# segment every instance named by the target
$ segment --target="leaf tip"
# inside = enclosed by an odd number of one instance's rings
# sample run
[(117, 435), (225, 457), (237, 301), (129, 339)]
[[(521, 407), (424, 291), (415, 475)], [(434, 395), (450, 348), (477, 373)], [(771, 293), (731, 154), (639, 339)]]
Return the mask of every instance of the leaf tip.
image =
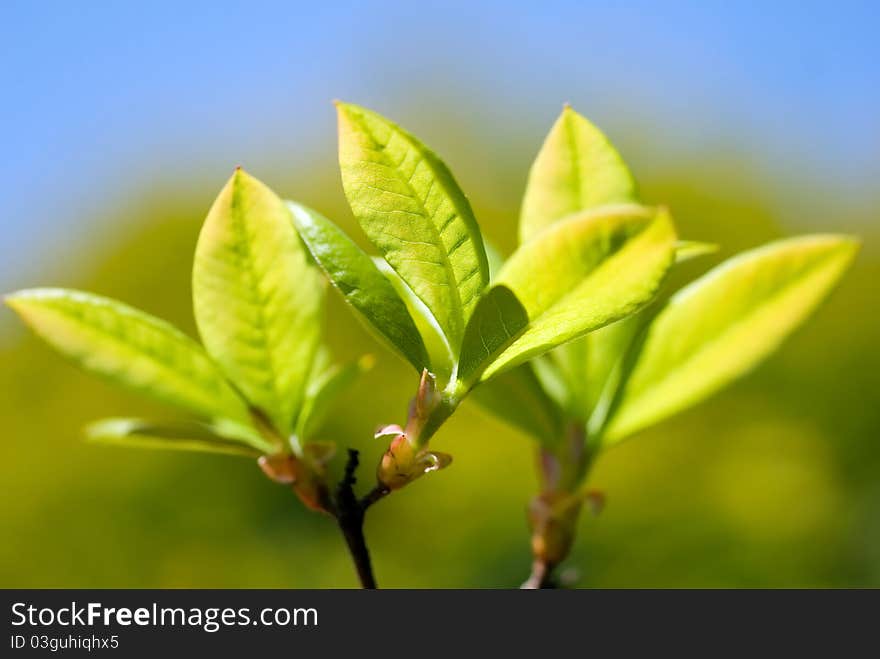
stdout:
[(559, 118), (560, 121), (570, 122), (568, 121), (576, 122), (579, 120), (586, 120), (583, 116), (576, 111), (570, 102), (566, 101), (563, 105)]
[(339, 115), (346, 115), (350, 113), (354, 110), (358, 108), (358, 106), (344, 101), (339, 99), (334, 99), (333, 103)]
[(247, 172), (243, 169), (242, 165), (237, 164), (234, 169), (231, 178), (235, 181), (242, 179), (250, 178)]
[(700, 241), (684, 240), (678, 239), (674, 245), (675, 251), (675, 263), (679, 264), (704, 256), (712, 255), (718, 253), (721, 248), (719, 244)]
[(16, 309), (16, 304), (20, 298), (20, 292), (11, 292), (3, 295), (3, 302), (12, 309)]
[(251, 174), (241, 165), (237, 165), (234, 170), (227, 184), (227, 188), (235, 192), (268, 192), (274, 195), (275, 193), (264, 183), (259, 179)]
[(250, 178), (247, 173), (242, 167), (241, 165), (236, 165), (233, 170), (231, 175), (228, 180), (224, 190), (231, 190), (237, 188), (247, 181)]
[(671, 235), (673, 244), (677, 238), (677, 231), (672, 214), (668, 207), (664, 205), (659, 205), (653, 208), (653, 221), (659, 223), (664, 229), (666, 234)]
[(333, 102), (336, 110), (338, 126), (340, 131), (343, 131), (344, 127), (349, 125), (353, 120), (353, 109), (357, 107), (336, 98)]
[(840, 234), (839, 238), (843, 244), (847, 245), (849, 249), (850, 249), (854, 252), (858, 251), (861, 247), (863, 241), (860, 236), (849, 234)]
[(83, 436), (83, 440), (90, 443), (99, 443), (107, 441), (109, 436), (126, 434), (135, 428), (137, 424), (133, 420), (118, 418), (104, 418), (106, 419), (97, 420), (87, 423), (81, 430)]
[(842, 256), (848, 263), (853, 260), (860, 249), (862, 244), (862, 239), (858, 236), (851, 234), (832, 234), (815, 234), (802, 236), (792, 240), (803, 240), (809, 242), (817, 242), (825, 244), (829, 250), (833, 250)]
[(83, 442), (90, 443), (95, 443), (100, 442), (101, 434), (98, 426), (98, 422), (92, 422), (82, 427), (81, 432)]
[(3, 296), (3, 303), (11, 309), (20, 315), (23, 315), (24, 309), (28, 300), (32, 298), (34, 293), (38, 289), (24, 289), (8, 293)]
[(368, 108), (362, 106), (357, 104), (344, 101), (337, 99), (334, 103), (337, 111), (337, 115), (340, 122), (344, 121), (350, 124), (358, 122), (368, 117), (372, 117), (387, 121)]
[(858, 236), (847, 234), (839, 234), (837, 237), (841, 248), (843, 252), (847, 267), (852, 263), (862, 246), (862, 239)]

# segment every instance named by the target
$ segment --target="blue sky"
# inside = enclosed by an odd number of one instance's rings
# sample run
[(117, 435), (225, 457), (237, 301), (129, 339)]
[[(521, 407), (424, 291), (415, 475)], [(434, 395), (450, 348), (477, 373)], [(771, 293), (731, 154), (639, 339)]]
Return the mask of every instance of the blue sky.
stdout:
[(792, 170), (790, 176), (826, 180), (830, 189), (851, 198), (876, 198), (876, 178), (880, 171), (880, 9), (871, 2), (692, 2), (383, 3), (207, 2), (12, 2), (6, 2), (0, 34), (0, 133), (5, 154), (0, 165), (7, 193), (0, 216), (0, 288), (21, 284), (40, 267), (40, 253), (88, 234), (88, 217), (125, 192), (127, 181), (198, 172), (221, 182), (234, 163), (254, 164), (282, 152), (288, 165), (306, 162), (333, 134), (332, 98), (354, 100), (399, 117), (446, 96), (462, 100), (451, 119), (500, 141), (513, 129), (541, 135), (563, 101), (569, 101), (603, 125), (639, 120), (656, 129), (658, 144), (681, 150), (746, 145), (753, 159)]

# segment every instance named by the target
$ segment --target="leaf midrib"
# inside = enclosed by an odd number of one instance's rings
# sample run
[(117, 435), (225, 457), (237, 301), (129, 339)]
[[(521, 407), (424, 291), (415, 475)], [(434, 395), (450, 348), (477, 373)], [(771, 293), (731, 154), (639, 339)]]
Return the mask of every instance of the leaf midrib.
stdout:
[(283, 407), (278, 389), (277, 371), (274, 359), (274, 352), (269, 339), (265, 309), (266, 298), (263, 294), (260, 279), (256, 273), (251, 237), (242, 210), (242, 192), (239, 180), (233, 187), (230, 212), (234, 219), (233, 224), (237, 239), (244, 248), (243, 253), (248, 281), (248, 290), (254, 292), (255, 297), (251, 299), (251, 305), (255, 306), (258, 319), (257, 329), (261, 337), (266, 357), (262, 360), (266, 365), (270, 381), (269, 388), (274, 406), (279, 413), (283, 412)]
[[(422, 217), (427, 220), (432, 232), (443, 255), (442, 264), (450, 283), (445, 284), (451, 289), (453, 296), (453, 310), (456, 314), (457, 334), (462, 335), (464, 328), (464, 312), (457, 280), (439, 230), (427, 208), (411, 184), (411, 179), (404, 178), (400, 173), (399, 168), (401, 163), (395, 164), (386, 151), (387, 143), (381, 144), (367, 125), (362, 115), (349, 113), (349, 117), (355, 120), (377, 148), (372, 150), (381, 156), (385, 162), (384, 164), (397, 174), (397, 180), (403, 183), (422, 212)], [(389, 130), (400, 137), (410, 148), (415, 150), (434, 176), (434, 181), (437, 178), (433, 168), (418, 148), (402, 131), (389, 125)], [(461, 220), (461, 214), (455, 203), (449, 199), (457, 217)], [(426, 307), (430, 307), (423, 297), (413, 290)], [(448, 190), (440, 183), (446, 197), (450, 197)], [(382, 231), (398, 240), (404, 240), (385, 231)], [(417, 163), (413, 172), (419, 167)], [(429, 193), (433, 189), (433, 181)]]
[[(569, 210), (569, 212), (576, 212), (580, 210), (586, 210), (583, 195), (583, 187), (581, 177), (581, 171), (580, 156), (577, 144), (576, 128), (573, 121), (572, 112), (567, 110), (563, 119), (567, 145), (572, 155), (571, 159), (572, 167), (572, 179), (576, 204), (575, 208)], [(559, 218), (553, 218), (554, 221)]]

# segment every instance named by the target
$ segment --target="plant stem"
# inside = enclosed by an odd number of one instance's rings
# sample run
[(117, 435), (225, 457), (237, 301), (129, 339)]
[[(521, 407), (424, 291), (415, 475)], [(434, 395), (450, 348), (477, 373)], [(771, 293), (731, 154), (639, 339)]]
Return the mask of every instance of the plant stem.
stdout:
[(377, 589), (372, 567), (370, 555), (363, 531), (364, 520), (367, 509), (390, 492), (385, 487), (377, 486), (361, 500), (357, 499), (353, 487), (356, 482), (355, 472), (358, 466), (358, 451), (348, 448), (348, 457), (343, 478), (337, 487), (335, 513), (339, 527), (342, 532), (357, 572), (362, 588), (367, 589)]
[(359, 518), (340, 515), (338, 521), (357, 572), (362, 588), (367, 589), (376, 589), (377, 585), (374, 577), (369, 552), (363, 532), (363, 518), (362, 513)]

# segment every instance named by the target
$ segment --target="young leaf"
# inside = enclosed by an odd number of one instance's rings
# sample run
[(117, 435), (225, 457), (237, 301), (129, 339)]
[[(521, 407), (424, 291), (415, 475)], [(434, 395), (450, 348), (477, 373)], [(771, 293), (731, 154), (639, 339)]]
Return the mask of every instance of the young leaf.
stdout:
[(590, 333), (581, 338), (561, 346), (552, 352), (551, 356), (562, 374), (568, 394), (567, 406), (570, 414), (579, 419), (586, 421), (603, 394), (609, 377), (623, 353), (632, 340), (641, 324), (644, 310)]
[[(662, 290), (649, 305), (636, 313), (562, 346), (550, 353), (564, 375), (569, 396), (567, 408), (577, 419), (588, 419), (591, 423), (598, 422), (604, 411), (594, 415), (598, 406), (603, 405), (607, 399), (614, 398), (619, 378), (623, 376), (621, 360), (644, 326), (650, 322), (667, 295)], [(719, 247), (714, 244), (692, 241), (678, 241), (675, 246), (675, 266), (704, 255), (716, 252)]]
[(257, 457), (262, 453), (253, 447), (243, 443), (221, 437), (212, 432), (210, 426), (198, 424), (181, 424), (170, 426), (137, 419), (125, 418), (110, 418), (93, 423), (86, 427), (85, 431), (87, 439), (94, 442), (128, 447), (205, 452)]
[(448, 380), (455, 368), (456, 360), (445, 334), (432, 313), (384, 259), (376, 256), (373, 260), (375, 265), (391, 284), (404, 303), (411, 318), (415, 324), (423, 341), (431, 367), (430, 371), (442, 381)]
[(490, 364), (512, 343), (517, 339), (528, 324), (529, 320), (526, 310), (511, 290), (504, 286), (498, 285), (488, 290), (477, 305), (466, 327), (459, 363), (458, 378), (465, 390), (470, 388), (479, 378), (484, 368)]
[[(487, 364), (508, 345), (525, 326), (528, 320), (524, 310), (510, 290), (504, 287), (496, 287), (486, 291), (479, 301), (466, 326), (459, 359), (458, 378), (469, 386), (480, 375), (479, 370), (482, 364)], [(499, 250), (490, 243), (484, 240), (484, 245), (489, 264), (490, 278), (493, 281), (505, 262)]]
[(505, 264), (495, 285), (508, 287), (526, 310), (530, 325), (484, 370), (483, 380), (569, 341), (633, 313), (653, 297), (672, 262), (675, 232), (668, 212), (632, 205), (617, 205), (586, 211), (551, 226), (538, 237), (518, 249)]
[(335, 398), (361, 375), (371, 368), (375, 359), (370, 355), (366, 355), (358, 360), (344, 365), (335, 364), (323, 369), (312, 377), (307, 389), (302, 411), (297, 424), (297, 435), (303, 441), (313, 439), (325, 420)]
[(367, 235), (388, 262), (432, 313), (456, 352), (461, 342), (465, 325), (488, 281), (488, 264), (479, 229), (467, 199), (440, 158), (413, 136), (375, 112), (353, 105), (338, 102), (339, 136), (339, 158), (344, 190), (353, 211)]
[(728, 260), (674, 295), (649, 327), (633, 370), (623, 389), (620, 403), (605, 434), (605, 442), (614, 442), (700, 401), (751, 369), (770, 354), (815, 308), (827, 295), (851, 262), (857, 249), (857, 241), (846, 236), (814, 235), (775, 242)]
[[(585, 118), (566, 106), (547, 137), (531, 169), (524, 199), (520, 225), (521, 242), (529, 241), (550, 225), (571, 214), (608, 204), (637, 201), (635, 181), (619, 154), (601, 132)], [(575, 417), (583, 419), (599, 396), (607, 373), (615, 360), (606, 348), (614, 348), (619, 341), (619, 328), (624, 320), (559, 347), (550, 355), (565, 383), (567, 408)]]
[(620, 156), (604, 135), (586, 119), (567, 105), (552, 128), (530, 170), (520, 218), (520, 241), (525, 244), (556, 221), (573, 213), (608, 204), (636, 201), (636, 187), (634, 179)]
[(469, 395), (478, 405), (501, 420), (519, 429), (534, 438), (545, 444), (554, 444), (561, 438), (563, 425), (560, 410), (543, 390), (529, 364), (523, 364), (493, 378), (491, 381), (481, 384)]
[(308, 263), (305, 250), (295, 231), (289, 209), (269, 188), (239, 169), (235, 172), (214, 203), (202, 228), (196, 250), (193, 274), (193, 289), (195, 316), (205, 346), (251, 403), (264, 412), (281, 433), (290, 434), (303, 396), (314, 353), (318, 344), (323, 287), (317, 269)]
[(297, 229), (312, 255), (335, 287), (341, 292), (345, 299), (367, 322), (374, 330), (397, 350), (420, 372), (430, 365), (424, 343), (404, 303), (389, 280), (379, 270), (371, 258), (346, 236), (344, 232), (329, 220), (318, 213), (299, 204), (288, 202)]
[(6, 301), (36, 333), (54, 348), (86, 370), (127, 388), (207, 418), (229, 418), (248, 425), (250, 420), (246, 405), (227, 383), (220, 370), (197, 343), (166, 322), (119, 302), (80, 291), (47, 288), (24, 290), (7, 296)]

